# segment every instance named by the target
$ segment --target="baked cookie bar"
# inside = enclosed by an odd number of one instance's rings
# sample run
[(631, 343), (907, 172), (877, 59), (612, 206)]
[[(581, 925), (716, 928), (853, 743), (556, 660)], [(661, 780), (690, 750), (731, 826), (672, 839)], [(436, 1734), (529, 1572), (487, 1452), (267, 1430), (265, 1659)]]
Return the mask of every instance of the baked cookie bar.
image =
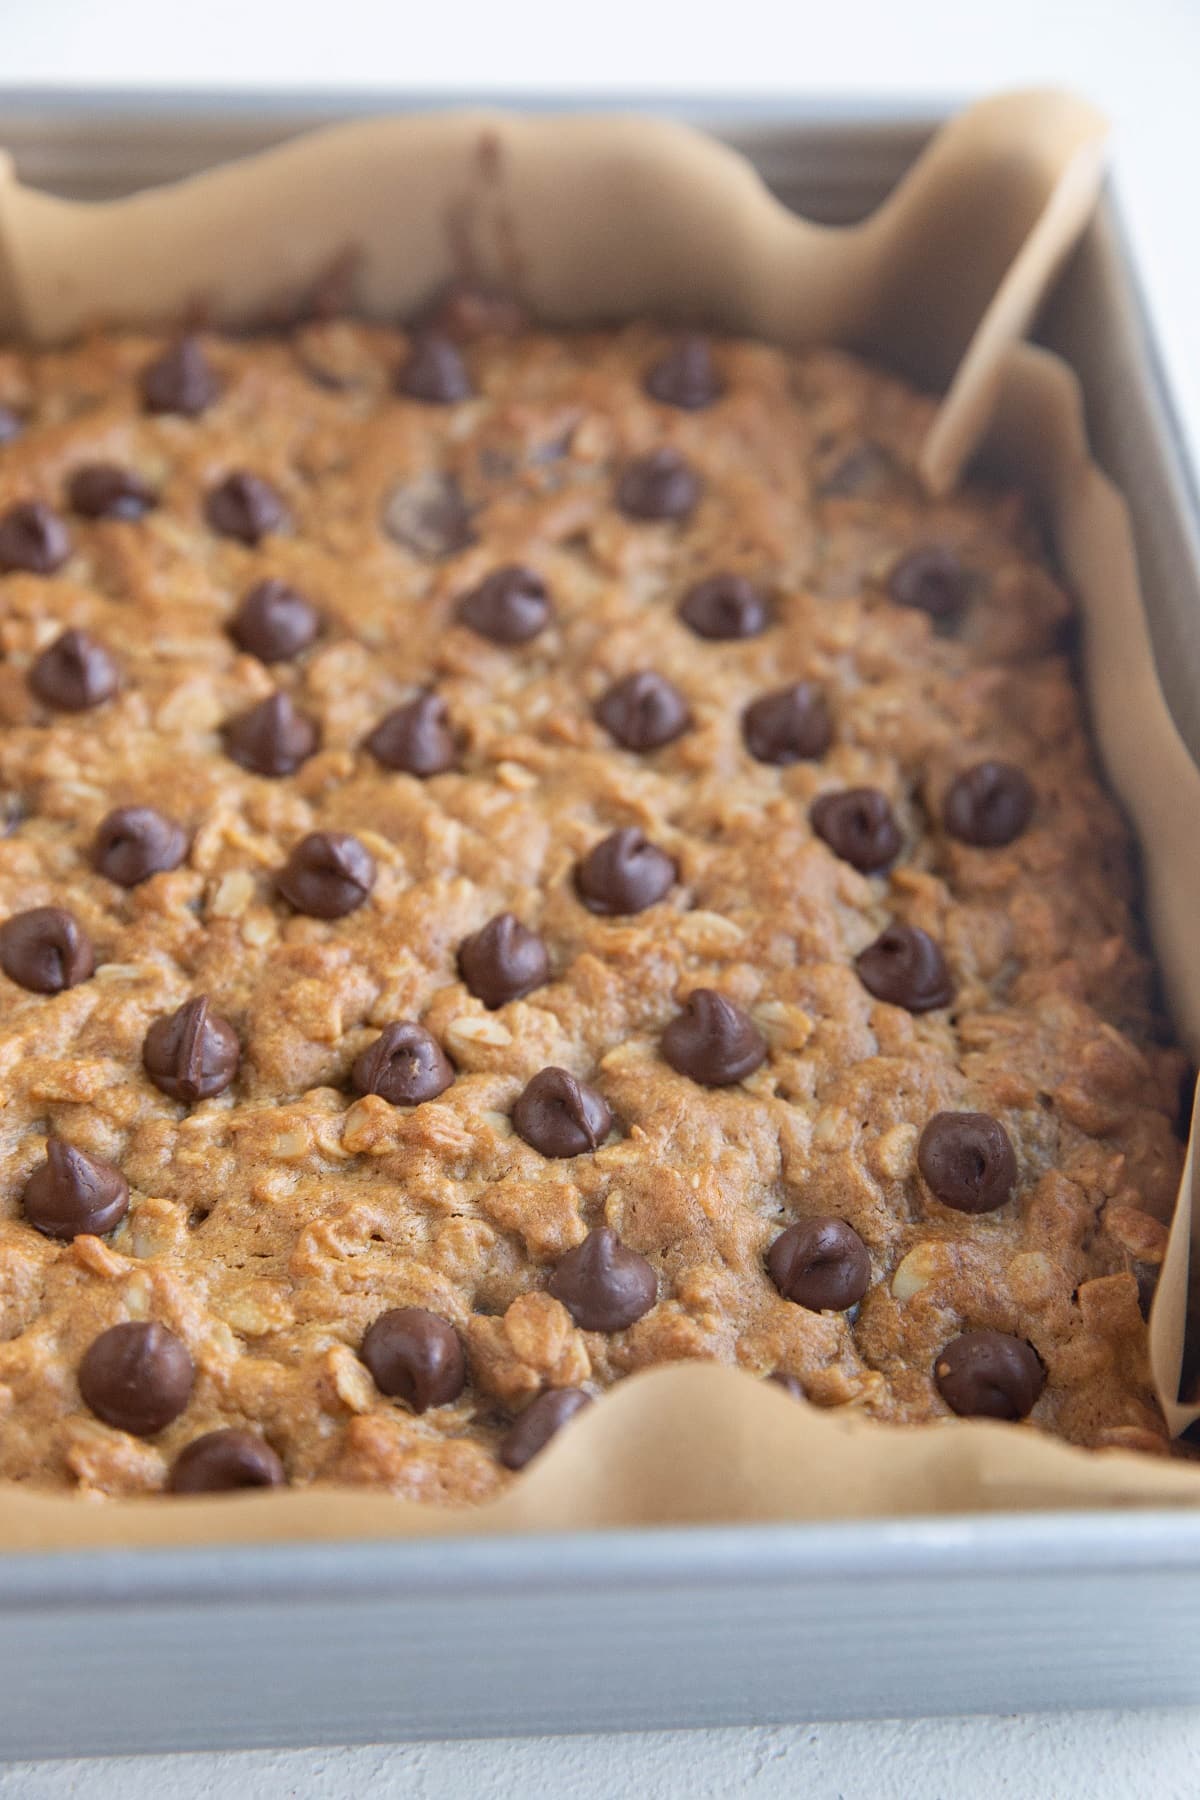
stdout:
[(410, 332), (336, 319), (251, 338), (99, 334), (70, 349), (0, 355), (0, 1089), (0, 1477), (107, 1496), (321, 1481), (375, 1484), (411, 1498), (465, 1503), (494, 1495), (592, 1397), (639, 1368), (709, 1358), (779, 1380), (813, 1404), (905, 1423), (976, 1415), (1019, 1420), (1083, 1445), (1167, 1448), (1147, 1369), (1144, 1313), (1177, 1187), (1182, 1059), (1165, 1038), (1137, 928), (1130, 838), (1099, 777), (1064, 645), (1070, 610), (1020, 495), (981, 485), (933, 502), (913, 475), (932, 402), (850, 356), (630, 328), (568, 334), (531, 329), (506, 302), (457, 294)]

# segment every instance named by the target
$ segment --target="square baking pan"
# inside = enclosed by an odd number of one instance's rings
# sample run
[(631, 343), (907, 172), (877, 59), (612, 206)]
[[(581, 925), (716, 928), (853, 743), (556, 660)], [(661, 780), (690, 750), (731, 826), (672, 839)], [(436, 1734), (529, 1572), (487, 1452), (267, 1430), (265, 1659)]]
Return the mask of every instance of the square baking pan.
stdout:
[[(809, 1718), (1181, 1703), (1200, 1699), (1200, 1512), (1111, 1510), (786, 1526), (688, 1528), (426, 1541), (0, 1555), (0, 1756), (19, 1757), (767, 1722)], [(1113, 201), (1107, 194), (1041, 319), (1040, 338), (1074, 365), (1083, 385), (1095, 456), (1126, 494), (1133, 518), (1151, 633), (1169, 704), (1193, 755), (1200, 757), (1200, 511)], [(0, 91), (0, 136), (25, 180), (70, 196), (99, 198), (184, 175), (337, 118), (463, 101), (463, 96), (69, 95)], [(586, 104), (686, 116), (747, 153), (780, 198), (812, 218), (842, 223), (870, 211), (912, 161), (947, 108), (588, 100)], [(566, 97), (503, 97), (538, 109), (571, 105)]]

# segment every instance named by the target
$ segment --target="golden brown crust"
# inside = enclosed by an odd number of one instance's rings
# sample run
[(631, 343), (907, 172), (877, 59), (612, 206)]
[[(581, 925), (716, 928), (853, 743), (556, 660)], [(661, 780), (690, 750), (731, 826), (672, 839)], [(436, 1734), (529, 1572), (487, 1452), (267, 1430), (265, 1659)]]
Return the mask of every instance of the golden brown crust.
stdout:
[[(1182, 1159), (1175, 1129), (1181, 1058), (1160, 1046), (1134, 923), (1128, 835), (1098, 779), (1059, 635), (1070, 606), (1042, 563), (1016, 497), (981, 490), (930, 503), (911, 474), (930, 404), (846, 356), (721, 345), (725, 398), (693, 414), (654, 403), (640, 383), (664, 341), (657, 331), (483, 338), (463, 351), (478, 398), (439, 408), (396, 396), (404, 334), (340, 321), (278, 339), (207, 342), (222, 397), (196, 419), (142, 412), (136, 377), (161, 345), (149, 337), (101, 336), (70, 352), (0, 356), (0, 397), (31, 417), (31, 429), (0, 452), (0, 506), (45, 499), (67, 516), (74, 550), (56, 573), (0, 576), (0, 781), (14, 825), (0, 846), (0, 918), (40, 905), (68, 906), (96, 944), (96, 975), (50, 998), (1, 978), (0, 1475), (113, 1495), (159, 1489), (182, 1446), (220, 1425), (264, 1433), (294, 1480), (369, 1481), (414, 1498), (475, 1501), (509, 1480), (493, 1452), (514, 1413), (546, 1388), (598, 1384), (664, 1359), (710, 1357), (799, 1376), (811, 1400), (901, 1421), (948, 1416), (931, 1377), (935, 1356), (967, 1326), (1027, 1337), (1048, 1373), (1033, 1421), (1078, 1443), (1161, 1442), (1134, 1276), (1159, 1262)], [(90, 1416), (75, 1386), (79, 1358), (102, 1329), (125, 1319), (157, 1319), (186, 1340), (198, 1372), (190, 1406), (161, 1436), (143, 1442)], [(377, 1391), (356, 1350), (381, 1311), (416, 1305), (448, 1318), (464, 1337), (471, 1378), (461, 1399), (417, 1417)], [(930, 1114), (949, 1107), (994, 1113), (1017, 1150), (1017, 1199), (985, 1217), (938, 1205), (915, 1172), (916, 1141)], [(765, 1274), (764, 1251), (785, 1223), (814, 1212), (846, 1218), (868, 1244), (874, 1276), (856, 1323), (784, 1301)], [(133, 1195), (112, 1240), (52, 1241), (24, 1223), (18, 1197), (50, 1133), (121, 1167)], [(603, 1223), (659, 1271), (659, 1304), (615, 1335), (581, 1331), (545, 1287), (556, 1260)], [(243, 1065), (231, 1088), (187, 1110), (149, 1083), (140, 1056), (146, 1026), (200, 992), (237, 1028)], [(750, 1010), (771, 1048), (741, 1085), (713, 1091), (669, 1068), (657, 1040), (683, 998), (708, 985)], [(553, 1064), (598, 1087), (617, 1125), (597, 1152), (549, 1161), (515, 1135), (507, 1117), (523, 1085)], [(378, 865), (367, 903), (329, 923), (294, 913), (271, 877), (312, 830), (355, 832)], [(668, 899), (634, 916), (602, 917), (580, 904), (571, 869), (602, 836), (637, 825), (680, 869)], [(973, 849), (938, 826), (946, 785), (984, 756), (1021, 765), (1037, 789), (1033, 824), (1008, 848)], [(943, 947), (957, 991), (953, 1006), (919, 1016), (871, 998), (853, 960), (891, 918), (926, 929)], [(420, 1020), (457, 1066), (453, 1086), (416, 1108), (350, 1092), (350, 1066), (384, 1023)], [(550, 984), (491, 1012), (458, 979), (457, 945), (504, 910), (541, 932), (551, 956)], [(757, 694), (803, 679), (827, 689), (835, 741), (821, 759), (771, 767), (746, 755), (738, 718)], [(887, 793), (904, 837), (891, 874), (859, 875), (811, 831), (807, 806), (818, 793), (863, 784)], [(101, 818), (127, 805), (157, 805), (193, 834), (185, 863), (126, 890), (93, 871), (89, 848)], [(223, 753), (220, 726), (281, 687), (320, 725), (320, 750), (282, 781), (247, 773)], [(48, 713), (27, 686), (32, 658), (68, 625), (102, 639), (122, 666), (120, 696), (85, 714)], [(301, 589), (328, 623), (310, 651), (270, 669), (235, 648), (224, 627), (249, 588), (271, 576)], [(360, 746), (385, 713), (432, 684), (446, 701), (461, 766), (424, 781), (385, 769)], [(645, 668), (667, 676), (686, 698), (692, 727), (645, 755), (615, 748), (591, 710), (614, 679)], [(555, 620), (528, 644), (495, 645), (455, 621), (455, 601), (496, 567), (515, 562), (545, 578)], [(690, 523), (640, 523), (612, 503), (620, 466), (665, 443), (683, 451), (706, 484)], [(882, 578), (901, 551), (949, 543), (972, 574), (972, 599), (954, 632), (888, 599)], [(769, 590), (775, 624), (740, 642), (706, 642), (676, 617), (684, 590), (716, 570), (747, 574)], [(250, 548), (205, 524), (206, 492), (242, 468), (274, 484), (293, 524)], [(77, 467), (101, 461), (136, 469), (162, 501), (136, 524), (69, 516), (63, 491)], [(450, 475), (470, 508), (473, 542), (441, 558), (413, 552), (380, 525), (424, 521)]]

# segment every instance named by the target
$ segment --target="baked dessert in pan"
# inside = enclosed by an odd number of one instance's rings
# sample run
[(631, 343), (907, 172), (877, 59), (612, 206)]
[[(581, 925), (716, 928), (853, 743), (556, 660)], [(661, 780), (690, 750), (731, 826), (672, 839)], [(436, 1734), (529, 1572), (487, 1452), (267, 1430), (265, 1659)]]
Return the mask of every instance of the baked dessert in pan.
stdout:
[(97, 333), (71, 349), (0, 353), (0, 789), (0, 1081), (4, 1090), (0, 1477), (107, 1496), (332, 1480), (458, 1503), (490, 1497), (610, 1382), (658, 1362), (714, 1358), (782, 1382), (814, 1404), (904, 1423), (958, 1415), (1021, 1420), (1083, 1446), (1168, 1449), (1147, 1365), (1144, 1317), (1179, 1180), (1182, 1058), (1165, 1033), (1137, 926), (1130, 837), (1100, 781), (1067, 651), (1071, 610), (1021, 493), (981, 483), (933, 501), (914, 473), (934, 402), (854, 357), (655, 328), (544, 332), (495, 295), (453, 292), (408, 331), (338, 319), (250, 337)]

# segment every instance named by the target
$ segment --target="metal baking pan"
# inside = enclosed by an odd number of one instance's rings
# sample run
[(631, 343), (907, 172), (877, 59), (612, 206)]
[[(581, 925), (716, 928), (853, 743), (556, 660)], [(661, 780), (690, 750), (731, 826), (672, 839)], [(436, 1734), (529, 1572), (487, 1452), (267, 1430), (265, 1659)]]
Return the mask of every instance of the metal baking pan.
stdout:
[[(1196, 1702), (1200, 1697), (1200, 1513), (1109, 1511), (776, 1527), (620, 1531), (539, 1537), (0, 1556), (0, 1757), (21, 1757), (766, 1722), (800, 1719)], [(1170, 707), (1193, 753), (1200, 757), (1200, 511), (1111, 195), (1107, 196), (1044, 315), (1039, 335), (1080, 373), (1096, 457), (1126, 493), (1132, 513), (1152, 635)], [(0, 135), (25, 179), (67, 194), (100, 197), (191, 172), (336, 118), (464, 97), (66, 95), (0, 91)], [(859, 217), (881, 199), (926, 140), (945, 108), (587, 100), (694, 118), (748, 154), (787, 204), (829, 222)], [(571, 102), (516, 96), (513, 102), (541, 107)]]

